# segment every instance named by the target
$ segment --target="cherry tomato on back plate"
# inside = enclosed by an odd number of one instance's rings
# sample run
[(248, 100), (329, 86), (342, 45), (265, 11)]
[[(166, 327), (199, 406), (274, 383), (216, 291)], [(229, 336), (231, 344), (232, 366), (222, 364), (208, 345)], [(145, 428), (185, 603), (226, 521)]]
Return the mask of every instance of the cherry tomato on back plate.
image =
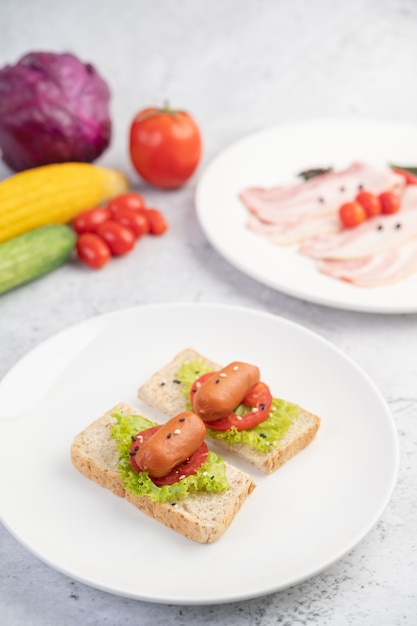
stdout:
[(79, 259), (94, 269), (99, 269), (107, 263), (111, 257), (111, 252), (109, 247), (105, 241), (101, 237), (94, 233), (83, 233), (78, 237), (76, 246)]
[(378, 196), (367, 191), (361, 191), (356, 195), (355, 201), (362, 205), (365, 211), (367, 218), (370, 218), (377, 215), (381, 214), (381, 204), (380, 200)]
[(125, 192), (127, 193), (121, 194), (110, 200), (106, 207), (113, 213), (117, 210), (121, 209), (140, 210), (145, 209), (145, 202), (142, 196), (134, 192)]
[(111, 216), (110, 210), (106, 207), (97, 207), (81, 213), (75, 218), (72, 225), (75, 232), (78, 234), (89, 232), (95, 232), (100, 224), (108, 220)]
[(393, 192), (384, 192), (379, 195), (381, 206), (381, 210), (382, 214), (392, 214), (397, 212), (400, 208), (400, 200), (398, 195)]
[(150, 224), (146, 210), (134, 210), (121, 207), (113, 210), (113, 219), (119, 223), (131, 229), (137, 238), (150, 232)]
[(350, 202), (342, 205), (339, 210), (339, 216), (344, 226), (348, 228), (356, 227), (366, 219), (366, 214), (365, 210), (362, 205), (357, 202)]
[(113, 255), (122, 255), (132, 250), (135, 244), (135, 236), (132, 230), (114, 220), (108, 220), (100, 225), (97, 230), (97, 234), (105, 240)]
[(147, 108), (139, 112), (134, 119), (130, 127), (129, 148), (130, 155), (133, 166), (142, 178), (154, 186), (167, 189), (180, 187), (190, 178), (197, 166), (201, 157), (202, 143), (200, 131), (196, 122), (187, 112), (170, 109), (167, 105), (163, 108)]
[(155, 235), (161, 235), (167, 231), (168, 225), (163, 214), (158, 210), (154, 208), (147, 209), (147, 214), (150, 227), (150, 234)]

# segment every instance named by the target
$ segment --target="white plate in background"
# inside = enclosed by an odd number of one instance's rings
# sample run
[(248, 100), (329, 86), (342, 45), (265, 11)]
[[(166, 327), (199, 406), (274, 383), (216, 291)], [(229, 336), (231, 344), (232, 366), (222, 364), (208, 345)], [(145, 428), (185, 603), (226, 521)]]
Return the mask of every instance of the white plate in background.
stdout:
[(246, 228), (248, 212), (237, 196), (244, 188), (250, 186), (269, 187), (294, 181), (298, 173), (312, 167), (332, 167), (339, 169), (359, 160), (376, 164), (396, 163), (404, 166), (417, 165), (417, 126), (358, 120), (319, 120), (278, 126), (250, 135), (222, 151), (207, 167), (199, 179), (196, 192), (196, 205), (199, 221), (210, 243), (230, 263), (244, 273), (267, 286), (304, 300), (342, 309), (378, 313), (406, 313), (417, 312), (417, 274), (392, 285), (375, 288), (361, 288), (322, 274), (316, 268), (313, 260), (298, 253), (296, 246), (277, 246)]

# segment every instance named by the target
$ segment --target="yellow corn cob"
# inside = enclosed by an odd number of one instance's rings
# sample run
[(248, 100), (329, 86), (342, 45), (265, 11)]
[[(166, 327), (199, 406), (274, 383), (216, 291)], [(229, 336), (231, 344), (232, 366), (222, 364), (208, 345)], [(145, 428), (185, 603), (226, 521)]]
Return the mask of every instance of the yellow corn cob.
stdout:
[(87, 163), (59, 163), (30, 169), (13, 175), (0, 183), (0, 242), (41, 226), (49, 224), (67, 223), (78, 214), (128, 190), (129, 186), (127, 178), (120, 171)]

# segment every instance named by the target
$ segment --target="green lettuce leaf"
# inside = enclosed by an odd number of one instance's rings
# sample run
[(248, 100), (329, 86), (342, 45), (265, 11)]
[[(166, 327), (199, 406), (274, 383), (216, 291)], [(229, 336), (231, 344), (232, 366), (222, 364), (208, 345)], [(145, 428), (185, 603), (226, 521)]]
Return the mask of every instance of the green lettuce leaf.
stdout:
[(172, 503), (185, 498), (193, 493), (204, 492), (225, 492), (229, 487), (225, 472), (224, 461), (210, 450), (206, 462), (199, 468), (195, 474), (187, 477), (176, 483), (159, 487), (155, 485), (146, 472), (137, 473), (131, 466), (129, 458), (129, 452), (133, 437), (139, 432), (158, 424), (138, 415), (132, 415), (116, 412), (112, 415), (116, 421), (111, 428), (111, 435), (116, 442), (119, 454), (119, 471), (124, 488), (132, 495), (146, 496), (156, 502), (168, 502)]

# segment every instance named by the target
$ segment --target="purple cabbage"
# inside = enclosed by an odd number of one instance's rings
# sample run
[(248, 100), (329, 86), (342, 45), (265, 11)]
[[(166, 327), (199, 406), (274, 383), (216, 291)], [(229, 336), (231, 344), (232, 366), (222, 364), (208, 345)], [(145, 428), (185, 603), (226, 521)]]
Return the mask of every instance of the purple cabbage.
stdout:
[(110, 89), (91, 64), (82, 62), (75, 56), (69, 53), (33, 52), (22, 57), (15, 66), (8, 65), (0, 70), (0, 146), (3, 160), (14, 172), (46, 164), (71, 161), (91, 162), (98, 158), (109, 145), (111, 137), (111, 121), (109, 113)]

